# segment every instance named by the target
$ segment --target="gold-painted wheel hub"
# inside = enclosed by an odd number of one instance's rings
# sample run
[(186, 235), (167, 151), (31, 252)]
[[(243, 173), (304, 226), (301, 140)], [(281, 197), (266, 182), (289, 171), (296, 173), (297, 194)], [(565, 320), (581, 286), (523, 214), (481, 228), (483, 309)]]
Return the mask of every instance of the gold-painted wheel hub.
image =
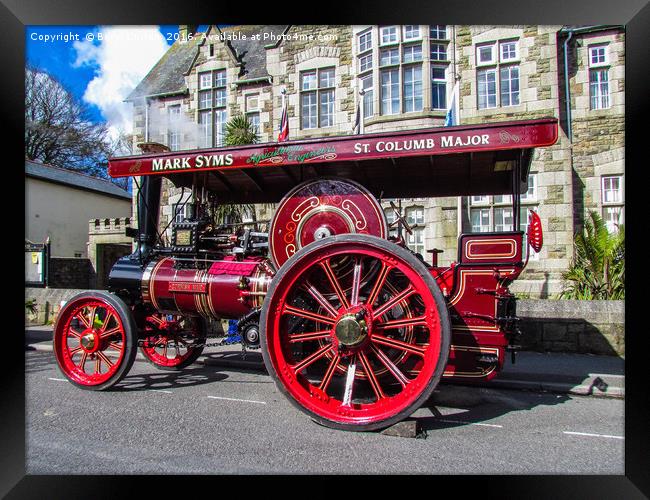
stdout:
[(80, 340), (81, 345), (85, 350), (92, 351), (95, 347), (96, 338), (94, 334), (92, 332), (81, 337)]
[(349, 314), (342, 317), (337, 323), (335, 329), (335, 334), (340, 344), (349, 347), (353, 347), (361, 344), (366, 337), (368, 329), (364, 320), (357, 320), (353, 314)]

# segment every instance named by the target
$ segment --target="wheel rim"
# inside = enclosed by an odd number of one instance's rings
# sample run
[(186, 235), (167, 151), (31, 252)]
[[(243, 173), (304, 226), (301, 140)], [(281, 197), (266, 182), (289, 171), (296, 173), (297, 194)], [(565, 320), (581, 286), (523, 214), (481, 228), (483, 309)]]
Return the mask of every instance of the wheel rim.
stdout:
[[(386, 250), (367, 245), (347, 243), (341, 245), (323, 246), (295, 262), (278, 283), (268, 304), (266, 316), (266, 347), (279, 381), (291, 397), (303, 408), (315, 415), (340, 424), (361, 425), (385, 421), (410, 409), (431, 385), (431, 381), (438, 367), (442, 348), (442, 325), (436, 302), (426, 282), (408, 262)], [(350, 260), (353, 271), (349, 272), (348, 266), (336, 266), (345, 259)], [(365, 274), (365, 269), (376, 266), (378, 272)]]
[(124, 358), (126, 337), (124, 325), (116, 309), (111, 305), (96, 298), (82, 298), (67, 306), (61, 313), (55, 333), (56, 354), (61, 368), (70, 379), (81, 385), (93, 386), (107, 382), (115, 375)]
[(168, 315), (156, 313), (147, 317), (145, 324), (145, 342), (141, 349), (142, 353), (150, 360), (159, 366), (172, 367), (178, 366), (191, 357), (196, 348), (183, 337), (192, 337), (194, 342), (200, 341), (202, 337), (197, 318), (174, 315)]

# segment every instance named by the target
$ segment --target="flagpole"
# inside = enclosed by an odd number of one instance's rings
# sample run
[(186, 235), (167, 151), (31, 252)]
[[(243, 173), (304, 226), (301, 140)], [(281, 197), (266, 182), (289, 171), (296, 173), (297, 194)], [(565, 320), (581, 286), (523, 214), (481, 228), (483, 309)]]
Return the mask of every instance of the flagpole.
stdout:
[(359, 129), (359, 134), (364, 134), (364, 125), (365, 107), (365, 103), (364, 99), (365, 91), (362, 87), (359, 92), (360, 98), (360, 106)]

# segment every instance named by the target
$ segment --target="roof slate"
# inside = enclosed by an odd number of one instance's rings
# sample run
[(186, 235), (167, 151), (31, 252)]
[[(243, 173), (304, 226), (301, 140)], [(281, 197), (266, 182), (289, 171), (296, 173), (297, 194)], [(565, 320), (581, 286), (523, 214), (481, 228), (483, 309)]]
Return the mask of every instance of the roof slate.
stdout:
[(28, 176), (47, 180), (63, 184), (69, 185), (76, 188), (90, 190), (125, 199), (131, 201), (131, 194), (112, 183), (108, 181), (70, 170), (36, 162), (25, 160), (25, 174)]
[[(183, 43), (175, 42), (127, 98), (128, 102), (146, 96), (184, 94), (187, 90), (184, 77), (196, 57), (202, 38), (198, 37)], [(242, 73), (239, 80), (247, 80), (267, 77), (265, 45), (271, 43), (271, 39), (264, 39), (264, 32), (277, 36), (283, 33), (288, 25), (247, 25), (245, 26), (232, 26), (220, 29), (225, 34), (238, 32), (246, 35), (246, 39), (239, 39), (235, 36), (230, 42), (236, 54), (236, 59), (242, 63)], [(253, 34), (262, 33), (260, 40), (252, 39)], [(217, 30), (212, 34), (218, 34)]]

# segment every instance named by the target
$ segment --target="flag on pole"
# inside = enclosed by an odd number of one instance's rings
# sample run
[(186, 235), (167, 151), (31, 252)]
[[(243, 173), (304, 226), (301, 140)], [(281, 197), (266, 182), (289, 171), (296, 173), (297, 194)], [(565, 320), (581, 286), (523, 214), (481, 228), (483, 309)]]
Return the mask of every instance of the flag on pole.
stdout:
[(357, 104), (355, 117), (355, 121), (353, 129), (353, 134), (360, 134), (361, 115), (360, 104), (360, 100)]
[(459, 98), (458, 94), (459, 88), (459, 84), (457, 81), (453, 89), (451, 102), (447, 110), (444, 126), (451, 126), (458, 125), (459, 116)]
[(279, 142), (286, 141), (288, 137), (289, 132), (288, 117), (286, 103), (286, 91), (284, 88), (282, 91), (282, 112), (279, 131), (278, 140)]

